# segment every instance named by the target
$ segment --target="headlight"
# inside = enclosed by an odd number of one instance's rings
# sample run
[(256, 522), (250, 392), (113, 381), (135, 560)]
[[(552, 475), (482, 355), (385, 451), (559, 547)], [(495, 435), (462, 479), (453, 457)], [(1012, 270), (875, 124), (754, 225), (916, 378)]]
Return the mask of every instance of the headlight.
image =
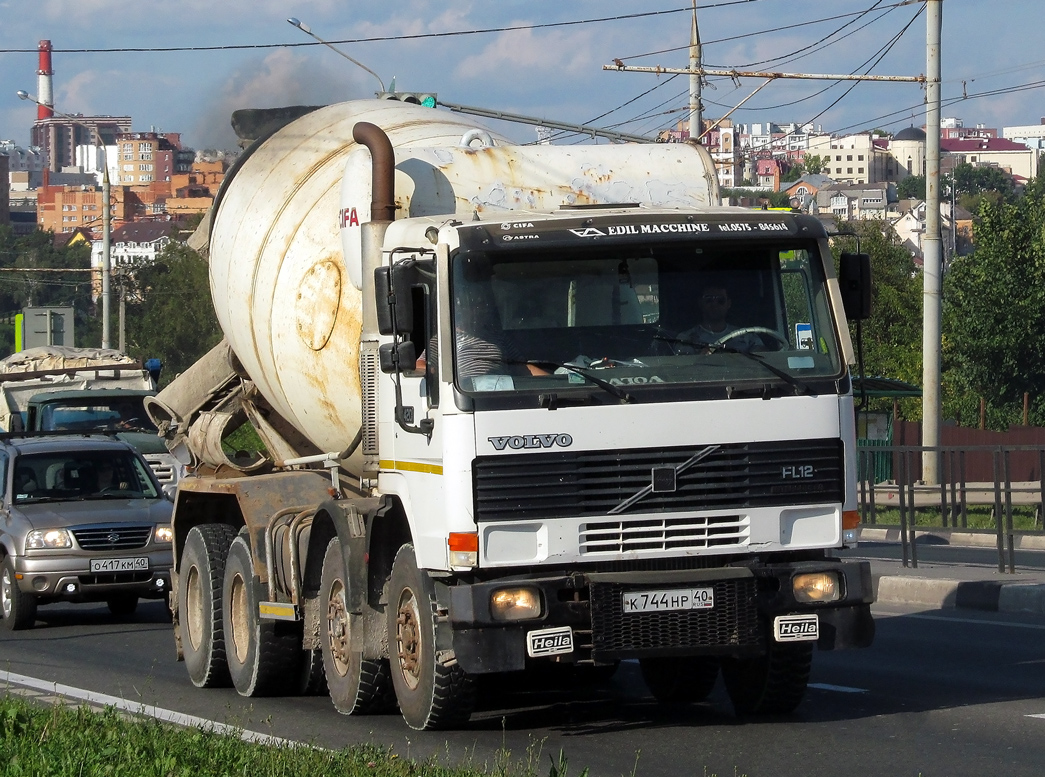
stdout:
[(840, 600), (840, 588), (838, 576), (833, 572), (812, 573), (798, 574), (793, 579), (792, 587), (796, 601), (805, 603), (812, 602), (827, 602)]
[(491, 595), (490, 606), (492, 615), (495, 620), (508, 621), (516, 621), (536, 618), (541, 615), (541, 601), (539, 593), (536, 589), (528, 587), (514, 587), (495, 590)]
[(71, 536), (67, 530), (63, 529), (52, 529), (50, 530), (33, 530), (27, 535), (26, 542), (26, 549), (66, 549), (72, 547), (72, 543)]
[(154, 534), (154, 541), (162, 543), (169, 543), (173, 541), (173, 528), (169, 525), (160, 525), (156, 527)]

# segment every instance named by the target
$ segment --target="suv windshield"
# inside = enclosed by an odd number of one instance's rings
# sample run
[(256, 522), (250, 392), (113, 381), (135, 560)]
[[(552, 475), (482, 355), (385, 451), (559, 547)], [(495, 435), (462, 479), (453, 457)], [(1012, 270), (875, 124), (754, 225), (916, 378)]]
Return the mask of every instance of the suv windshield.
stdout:
[[(842, 359), (827, 300), (827, 291), (816, 243), (765, 239), (731, 244), (682, 243), (611, 246), (557, 252), (463, 253), (455, 257), (453, 268), (453, 309), (457, 383), (464, 392), (478, 394), (532, 391), (615, 393), (620, 401), (653, 401), (650, 388), (669, 385), (680, 389), (739, 384), (776, 384), (784, 393), (805, 393), (810, 379), (835, 379), (842, 375)], [(601, 383), (625, 390), (614, 392)]]
[(54, 401), (50, 401), (42, 408), (40, 429), (45, 431), (62, 430), (90, 431), (101, 430), (145, 430), (155, 432), (156, 428), (144, 411), (143, 396), (123, 399), (98, 402), (85, 399)]
[(141, 461), (128, 451), (106, 450), (21, 455), (15, 462), (12, 488), (13, 500), (15, 504), (43, 500), (157, 498), (158, 492)]

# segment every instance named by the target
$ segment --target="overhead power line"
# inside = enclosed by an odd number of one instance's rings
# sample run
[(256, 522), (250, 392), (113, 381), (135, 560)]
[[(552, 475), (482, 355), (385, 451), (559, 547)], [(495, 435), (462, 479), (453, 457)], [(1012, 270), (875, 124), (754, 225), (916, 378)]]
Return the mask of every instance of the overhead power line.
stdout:
[[(288, 43), (258, 44), (234, 44), (214, 46), (150, 47), (87, 48), (76, 49), (54, 48), (52, 53), (149, 53), (190, 52), (307, 47), (331, 44), (351, 44), (426, 39), (487, 34), (505, 32), (554, 28), (622, 21), (692, 12), (691, 5), (678, 8), (625, 14), (587, 19), (464, 30), (331, 40), (325, 42), (311, 41)], [(754, 3), (763, 0), (721, 0), (723, 1), (701, 6), (701, 10)], [(0, 49), (0, 53), (38, 53), (35, 49)]]

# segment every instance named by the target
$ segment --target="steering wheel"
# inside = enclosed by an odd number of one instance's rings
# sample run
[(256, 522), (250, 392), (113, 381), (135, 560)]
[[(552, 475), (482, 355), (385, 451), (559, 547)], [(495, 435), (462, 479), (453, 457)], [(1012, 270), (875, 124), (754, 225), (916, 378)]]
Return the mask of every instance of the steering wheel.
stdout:
[(757, 326), (739, 328), (719, 338), (709, 345), (716, 346), (723, 345), (730, 340), (742, 335), (751, 334), (765, 334), (770, 336), (775, 340), (786, 348), (790, 347), (789, 341), (774, 330), (768, 328)]

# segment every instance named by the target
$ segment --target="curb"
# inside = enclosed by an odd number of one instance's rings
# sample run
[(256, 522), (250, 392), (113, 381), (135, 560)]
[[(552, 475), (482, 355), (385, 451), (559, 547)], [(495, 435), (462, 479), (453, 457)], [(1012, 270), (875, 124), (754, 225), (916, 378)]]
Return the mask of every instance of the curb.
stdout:
[[(974, 547), (997, 547), (998, 535), (993, 531), (962, 531), (943, 529), (929, 530), (915, 529), (916, 542), (930, 544), (941, 544)], [(902, 542), (901, 532), (898, 527), (881, 528), (873, 527), (861, 527), (859, 541)], [(1018, 550), (1045, 550), (1045, 534), (1013, 534), (1013, 547)]]
[(887, 575), (877, 579), (876, 602), (925, 606), (940, 609), (971, 609), (995, 612), (1026, 613), (1045, 615), (1045, 584), (1016, 582), (1006, 583), (991, 581), (966, 581)]

